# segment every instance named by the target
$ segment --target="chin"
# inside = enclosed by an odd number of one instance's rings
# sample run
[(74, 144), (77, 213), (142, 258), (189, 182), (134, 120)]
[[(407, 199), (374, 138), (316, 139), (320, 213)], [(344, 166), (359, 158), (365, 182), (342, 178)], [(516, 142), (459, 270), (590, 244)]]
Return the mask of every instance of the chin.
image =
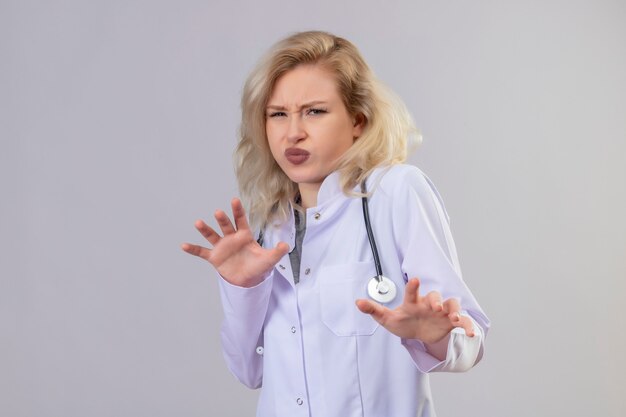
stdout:
[(290, 180), (297, 184), (306, 183), (321, 183), (326, 176), (314, 171), (308, 167), (304, 166), (295, 166), (291, 165), (293, 166), (288, 166), (288, 169), (282, 169), (287, 176)]
[(283, 171), (287, 176), (290, 180), (296, 183), (307, 182), (311, 177), (310, 173), (306, 173), (306, 169), (298, 169), (299, 167), (290, 166), (289, 169), (283, 169)]

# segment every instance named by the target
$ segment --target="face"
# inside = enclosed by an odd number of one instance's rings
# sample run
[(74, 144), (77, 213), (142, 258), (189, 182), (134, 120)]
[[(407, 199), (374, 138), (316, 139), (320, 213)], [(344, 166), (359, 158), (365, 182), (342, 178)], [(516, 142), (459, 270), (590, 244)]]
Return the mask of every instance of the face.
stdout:
[(336, 81), (331, 73), (320, 66), (312, 65), (300, 65), (281, 76), (275, 84), (266, 109), (266, 130), (269, 146), (274, 158), (285, 174), (300, 187), (301, 191), (304, 186), (318, 189), (325, 178), (335, 169), (337, 161), (362, 133), (362, 122), (349, 114), (339, 94)]

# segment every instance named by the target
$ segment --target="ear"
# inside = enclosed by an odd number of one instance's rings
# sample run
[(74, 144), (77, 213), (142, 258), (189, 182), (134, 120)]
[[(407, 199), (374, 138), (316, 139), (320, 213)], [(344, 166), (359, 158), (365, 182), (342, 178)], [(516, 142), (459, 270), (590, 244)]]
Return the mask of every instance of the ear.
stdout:
[(353, 118), (353, 137), (356, 139), (361, 136), (367, 121), (365, 116), (361, 113), (357, 113)]

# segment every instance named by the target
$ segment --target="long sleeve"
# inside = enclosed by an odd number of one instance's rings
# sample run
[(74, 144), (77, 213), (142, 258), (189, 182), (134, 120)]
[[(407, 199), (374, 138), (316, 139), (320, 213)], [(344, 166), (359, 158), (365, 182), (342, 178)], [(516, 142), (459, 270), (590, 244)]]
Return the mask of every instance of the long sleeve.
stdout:
[(423, 372), (464, 372), (472, 368), (481, 359), (483, 352), (484, 338), (485, 336), (482, 328), (469, 316), (474, 325), (475, 335), (471, 338), (465, 335), (462, 329), (456, 328), (452, 330), (449, 338), (446, 358), (442, 361), (434, 357), (427, 352), (424, 345), (421, 341), (413, 339), (402, 339), (402, 343), (408, 351), (419, 370)]
[(459, 301), (463, 314), (470, 317), (474, 323), (475, 337), (466, 336), (462, 329), (454, 329), (450, 335), (446, 360), (440, 361), (429, 354), (420, 340), (402, 340), (402, 344), (406, 347), (418, 368), (423, 372), (443, 371), (452, 372), (461, 372), (470, 369), (482, 358), (485, 337), (489, 326), (489, 321), (464, 282), (462, 277), (455, 246), (449, 226), (449, 219), (440, 196), (431, 181), (417, 168), (411, 167), (402, 171), (402, 177), (396, 184), (393, 193), (393, 230), (404, 274), (408, 278), (419, 277), (421, 284), (419, 293), (424, 294), (434, 290), (439, 291), (444, 299), (455, 298)]
[(232, 285), (222, 278), (218, 279), (224, 315), (221, 331), (222, 350), (229, 369), (241, 383), (251, 388), (257, 388), (261, 386), (263, 374), (262, 341), (263, 326), (269, 303), (272, 286), (273, 274), (271, 274), (255, 287), (247, 288)]

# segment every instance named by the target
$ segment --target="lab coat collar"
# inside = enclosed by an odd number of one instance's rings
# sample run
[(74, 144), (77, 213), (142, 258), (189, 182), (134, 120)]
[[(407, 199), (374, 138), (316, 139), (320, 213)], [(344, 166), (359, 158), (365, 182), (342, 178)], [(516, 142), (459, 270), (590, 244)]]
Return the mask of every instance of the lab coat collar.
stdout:
[[(340, 177), (339, 172), (335, 171), (328, 175), (321, 184), (318, 194), (317, 205), (306, 210), (307, 222), (307, 234), (314, 233), (320, 226), (333, 218), (338, 210), (339, 212), (343, 204), (347, 199), (342, 190), (339, 181)], [(283, 222), (269, 226), (274, 229), (269, 234), (266, 247), (274, 247), (281, 241), (289, 244), (289, 253), (295, 248), (295, 237), (296, 233), (295, 228), (294, 208), (291, 203), (288, 218)], [(293, 287), (293, 275), (289, 258), (289, 254), (285, 254), (277, 265), (276, 271), (286, 279)], [(313, 226), (313, 218), (318, 225)]]
[[(343, 194), (339, 182), (340, 177), (338, 172), (334, 171), (326, 177), (322, 183), (318, 192), (317, 206), (307, 209), (307, 213), (314, 212), (318, 212), (332, 203), (335, 199)], [(275, 232), (275, 239), (271, 242), (267, 242), (274, 247), (280, 241), (288, 243), (291, 252), (295, 245), (295, 228), (294, 209), (293, 204), (290, 203), (289, 217), (282, 224), (274, 224)]]
[(340, 175), (338, 171), (334, 171), (327, 176), (322, 183), (318, 192), (317, 201), (317, 207), (323, 206), (338, 196), (343, 194), (340, 184)]
[[(306, 210), (307, 215), (314, 213), (326, 212), (331, 206), (335, 206), (338, 199), (346, 198), (340, 184), (340, 175), (339, 171), (334, 171), (327, 176), (323, 181), (318, 192), (317, 205)], [(293, 212), (295, 207), (290, 203), (289, 217), (283, 223), (270, 225), (275, 229), (273, 234), (274, 238), (267, 242), (269, 247), (275, 246), (278, 242), (282, 241), (288, 244), (291, 252), (295, 245), (295, 221)], [(359, 186), (354, 188), (356, 192)]]

